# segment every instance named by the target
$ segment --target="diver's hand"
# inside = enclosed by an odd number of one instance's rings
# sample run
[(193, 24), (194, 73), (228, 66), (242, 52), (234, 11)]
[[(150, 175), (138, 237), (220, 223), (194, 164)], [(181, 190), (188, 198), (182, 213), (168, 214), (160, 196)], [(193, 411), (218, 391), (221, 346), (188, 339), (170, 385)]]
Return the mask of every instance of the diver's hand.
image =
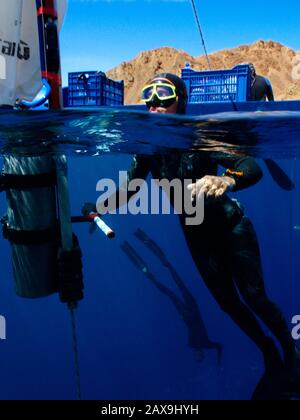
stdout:
[(236, 186), (236, 182), (233, 178), (225, 176), (211, 176), (209, 175), (204, 177), (195, 183), (189, 184), (187, 188), (191, 191), (191, 196), (192, 200), (195, 198), (199, 199), (204, 196), (207, 197), (212, 197), (217, 198), (221, 196), (226, 192), (230, 191)]

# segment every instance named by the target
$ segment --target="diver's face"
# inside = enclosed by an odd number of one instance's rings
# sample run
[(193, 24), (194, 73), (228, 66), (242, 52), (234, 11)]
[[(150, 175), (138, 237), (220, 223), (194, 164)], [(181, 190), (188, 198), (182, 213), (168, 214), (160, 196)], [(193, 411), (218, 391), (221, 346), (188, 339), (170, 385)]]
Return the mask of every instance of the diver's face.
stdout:
[(178, 97), (177, 97), (175, 102), (170, 106), (167, 108), (159, 106), (158, 107), (152, 106), (150, 106), (149, 111), (149, 112), (154, 113), (171, 114), (177, 113), (178, 103)]

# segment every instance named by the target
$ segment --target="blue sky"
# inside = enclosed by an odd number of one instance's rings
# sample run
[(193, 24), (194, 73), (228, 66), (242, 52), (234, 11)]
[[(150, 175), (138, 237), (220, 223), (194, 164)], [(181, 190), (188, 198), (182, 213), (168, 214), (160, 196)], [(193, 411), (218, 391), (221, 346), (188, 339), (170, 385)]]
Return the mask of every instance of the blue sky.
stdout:
[[(142, 51), (165, 46), (181, 49), (194, 56), (200, 56), (203, 52), (192, 9), (190, 0), (68, 0), (68, 10), (61, 34), (61, 45), (64, 86), (68, 71), (95, 70), (106, 71), (124, 61), (130, 60)], [(243, 2), (239, 0), (195, 0), (199, 13), (208, 51), (211, 52), (244, 44), (252, 43), (260, 39), (278, 41), (300, 52), (300, 30), (299, 26), (300, 6), (299, 0), (290, 0), (286, 3), (272, 0)]]

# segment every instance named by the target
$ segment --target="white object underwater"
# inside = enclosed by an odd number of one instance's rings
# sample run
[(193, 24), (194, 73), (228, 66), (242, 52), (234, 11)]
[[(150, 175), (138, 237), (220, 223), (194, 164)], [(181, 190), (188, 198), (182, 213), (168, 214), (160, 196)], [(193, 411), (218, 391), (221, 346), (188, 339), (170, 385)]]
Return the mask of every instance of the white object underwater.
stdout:
[[(1, 0), (0, 7), (0, 105), (14, 105), (18, 98), (24, 98), (30, 101), (35, 97), (42, 87), (40, 61), (38, 29), (37, 21), (36, 0)], [(66, 10), (66, 0), (57, 0), (58, 16), (58, 27), (61, 28)]]
[(95, 218), (94, 216), (94, 221), (98, 227), (107, 237), (111, 239), (114, 238), (115, 234), (111, 228), (98, 216), (96, 216)]

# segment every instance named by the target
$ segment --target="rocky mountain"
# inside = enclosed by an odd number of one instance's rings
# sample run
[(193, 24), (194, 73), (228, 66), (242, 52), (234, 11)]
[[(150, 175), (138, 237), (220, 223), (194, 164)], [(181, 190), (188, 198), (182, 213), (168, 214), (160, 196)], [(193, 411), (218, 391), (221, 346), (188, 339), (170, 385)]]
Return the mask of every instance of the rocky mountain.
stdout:
[[(295, 100), (300, 99), (300, 53), (293, 50), (277, 42), (261, 40), (251, 45), (244, 45), (231, 49), (226, 49), (209, 55), (213, 69), (220, 69), (231, 68), (240, 63), (245, 62), (252, 62), (256, 67), (258, 74), (264, 75), (271, 80), (273, 86), (276, 99)], [(194, 57), (182, 51), (167, 47), (163, 47), (149, 51), (142, 52), (132, 60), (128, 62), (124, 62), (107, 73), (108, 77), (117, 80), (124, 80), (125, 84), (125, 103), (130, 104), (139, 103), (139, 95), (141, 89), (147, 81), (153, 77), (155, 73), (166, 71), (175, 73), (179, 75), (186, 62), (190, 63), (192, 68), (198, 70), (203, 70), (207, 69), (207, 62), (205, 56)]]

